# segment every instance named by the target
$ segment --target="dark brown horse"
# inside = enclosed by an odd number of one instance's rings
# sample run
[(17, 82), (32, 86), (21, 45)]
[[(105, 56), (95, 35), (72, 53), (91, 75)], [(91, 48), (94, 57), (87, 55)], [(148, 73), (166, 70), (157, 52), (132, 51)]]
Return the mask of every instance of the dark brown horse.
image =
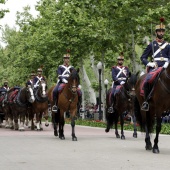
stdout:
[[(78, 73), (75, 69), (71, 69), (70, 71), (71, 73), (67, 84), (65, 84), (65, 86), (63, 90), (59, 95), (58, 102), (58, 109), (57, 113), (52, 112), (52, 118), (54, 130), (54, 135), (57, 136), (58, 136), (58, 124), (59, 126), (59, 138), (63, 140), (64, 138), (65, 140), (64, 131), (64, 126), (65, 122), (64, 117), (64, 112), (69, 111), (70, 113), (71, 122), (72, 130), (72, 139), (73, 141), (77, 141), (77, 137), (75, 135), (75, 122), (77, 111), (78, 98), (77, 89), (80, 81)], [(52, 96), (53, 90), (55, 86), (54, 86), (50, 88), (48, 95), (51, 106), (53, 105)]]
[[(18, 91), (12, 89), (7, 92), (8, 98), (8, 104), (7, 104), (9, 108), (10, 114), (9, 113), (10, 122), (11, 126), (13, 123), (13, 119), (14, 121), (14, 129), (17, 130), (23, 131), (25, 130), (24, 126), (25, 120), (25, 115), (27, 111), (27, 108), (29, 104), (34, 102), (35, 99), (33, 94), (33, 90), (30, 85), (27, 85), (27, 86), (20, 89), (17, 89)], [(18, 120), (20, 117), (20, 124), (18, 124)]]
[(121, 139), (125, 139), (125, 137), (123, 129), (124, 123), (124, 119), (123, 114), (128, 111), (133, 118), (134, 122), (134, 130), (133, 137), (137, 137), (137, 134), (136, 123), (133, 110), (134, 110), (134, 105), (135, 89), (136, 81), (137, 83), (137, 78), (138, 74), (129, 74), (129, 76), (126, 80), (125, 84), (122, 85), (119, 92), (115, 95), (116, 101), (116, 103), (114, 103), (114, 113), (108, 113), (107, 111), (110, 106), (109, 101), (110, 93), (112, 89), (109, 89), (107, 93), (106, 100), (106, 111), (107, 127), (105, 131), (108, 132), (109, 132), (110, 128), (115, 124), (115, 134), (117, 138), (120, 138), (120, 136), (118, 132), (117, 126), (119, 118), (120, 118), (121, 130)]
[(31, 128), (33, 131), (34, 127), (34, 121), (33, 123), (34, 115), (35, 113), (36, 117), (36, 127), (38, 131), (41, 130), (43, 130), (42, 125), (42, 117), (44, 117), (46, 121), (45, 126), (49, 126), (48, 119), (48, 102), (47, 89), (47, 85), (45, 81), (43, 80), (39, 82), (39, 86), (38, 87), (35, 91), (34, 96), (35, 94), (35, 100), (33, 104), (32, 102), (32, 107), (28, 109), (29, 114), (32, 114), (30, 115), (29, 116), (29, 120), (31, 117)]
[[(162, 71), (160, 75), (158, 80), (155, 83), (151, 97), (148, 102), (149, 104), (149, 111), (143, 111), (140, 109), (143, 102), (144, 102), (144, 98), (141, 94), (141, 84), (143, 84), (143, 80), (145, 79), (146, 75), (141, 76), (136, 85), (135, 92), (136, 90), (135, 107), (135, 112), (137, 119), (138, 120), (142, 131), (145, 131), (146, 134), (145, 139), (146, 147), (145, 145), (146, 150), (152, 150), (154, 154), (155, 153), (159, 153), (158, 140), (161, 129), (162, 115), (164, 111), (168, 111), (170, 108), (170, 100), (169, 102), (170, 96), (170, 64), (166, 69)], [(152, 149), (152, 144), (150, 138), (150, 133), (152, 133), (154, 129), (155, 119), (156, 121), (156, 136), (154, 140), (154, 145)]]

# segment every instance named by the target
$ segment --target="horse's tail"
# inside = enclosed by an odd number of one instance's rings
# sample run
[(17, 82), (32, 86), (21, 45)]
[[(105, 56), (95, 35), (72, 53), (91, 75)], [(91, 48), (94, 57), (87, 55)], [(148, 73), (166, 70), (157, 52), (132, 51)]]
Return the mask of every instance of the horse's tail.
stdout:
[(116, 119), (115, 114), (113, 113), (107, 113), (107, 110), (106, 112), (106, 117), (107, 125), (106, 123), (107, 126), (105, 131), (108, 132), (109, 132), (110, 128), (112, 128), (113, 125)]
[(143, 131), (145, 130), (144, 125), (142, 119), (141, 110), (140, 109), (140, 105), (138, 101), (137, 97), (135, 97), (134, 102), (134, 112), (136, 119), (140, 126), (142, 132)]

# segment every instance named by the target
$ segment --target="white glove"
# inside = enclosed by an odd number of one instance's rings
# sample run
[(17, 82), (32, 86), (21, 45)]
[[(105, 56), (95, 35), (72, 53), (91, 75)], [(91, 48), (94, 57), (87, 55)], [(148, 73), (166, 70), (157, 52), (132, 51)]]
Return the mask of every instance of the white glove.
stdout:
[(120, 84), (121, 85), (125, 84), (125, 82), (123, 81), (121, 81)]
[(164, 63), (163, 68), (167, 68), (169, 64), (169, 62), (165, 62), (165, 65)]
[(62, 82), (67, 84), (69, 82), (67, 80), (63, 78), (62, 81)]
[(34, 85), (34, 88), (38, 87), (36, 86), (38, 85)]
[(153, 62), (149, 62), (146, 66), (154, 68), (152, 67), (156, 67), (156, 64)]
[(69, 74), (67, 74), (63, 76), (68, 77), (69, 77)]

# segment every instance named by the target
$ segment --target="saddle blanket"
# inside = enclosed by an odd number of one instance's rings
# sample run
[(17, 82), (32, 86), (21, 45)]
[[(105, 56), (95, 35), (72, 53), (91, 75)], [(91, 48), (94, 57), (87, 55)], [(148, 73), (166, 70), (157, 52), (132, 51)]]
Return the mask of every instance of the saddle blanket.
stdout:
[(157, 68), (148, 73), (144, 79), (143, 80), (140, 87), (140, 95), (143, 96), (144, 96), (144, 87), (145, 83), (147, 83), (152, 84), (155, 79), (161, 71), (161, 70), (164, 68), (160, 67), (158, 68)]
[(1, 95), (0, 98), (0, 103), (4, 100), (5, 96), (3, 95)]
[(19, 90), (17, 89), (13, 91), (9, 94), (8, 98), (8, 102), (11, 103), (12, 103), (16, 100)]

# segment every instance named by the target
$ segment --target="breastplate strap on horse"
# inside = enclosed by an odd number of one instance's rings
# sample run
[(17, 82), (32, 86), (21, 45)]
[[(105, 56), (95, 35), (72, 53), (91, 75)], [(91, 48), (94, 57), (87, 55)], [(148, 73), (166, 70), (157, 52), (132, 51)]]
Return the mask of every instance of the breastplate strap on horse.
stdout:
[(159, 49), (157, 49), (157, 52), (156, 50), (152, 57), (155, 58), (156, 55), (168, 45), (167, 41), (166, 43), (159, 47)]

